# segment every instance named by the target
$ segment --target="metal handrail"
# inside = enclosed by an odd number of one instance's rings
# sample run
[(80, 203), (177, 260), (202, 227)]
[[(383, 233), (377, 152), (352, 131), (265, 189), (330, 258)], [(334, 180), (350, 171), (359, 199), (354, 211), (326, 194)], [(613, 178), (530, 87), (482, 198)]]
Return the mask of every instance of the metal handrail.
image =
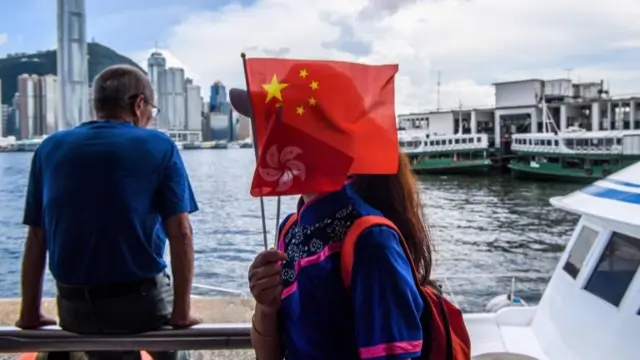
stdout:
[(149, 351), (194, 350), (251, 349), (250, 332), (251, 325), (246, 323), (231, 323), (227, 324), (201, 324), (188, 329), (176, 330), (168, 329), (133, 335), (80, 335), (64, 331), (55, 325), (36, 330), (23, 330), (13, 327), (4, 326), (0, 328), (0, 353), (68, 351), (138, 351), (142, 349)]
[[(251, 325), (247, 323), (234, 323), (220, 324), (206, 323), (198, 325), (191, 328), (178, 330), (166, 329), (141, 334), (129, 335), (80, 335), (64, 331), (55, 325), (36, 330), (22, 330), (15, 327), (5, 326), (0, 326), (0, 353), (68, 351), (137, 351), (141, 349), (152, 351), (191, 350), (224, 350), (251, 349), (250, 333)], [(514, 278), (549, 278), (552, 274), (534, 273), (495, 273), (493, 274), (434, 274), (433, 278), (442, 279), (450, 286), (447, 279), (464, 278), (468, 279), (509, 277)], [(247, 297), (247, 292), (199, 284), (193, 286), (242, 296)]]

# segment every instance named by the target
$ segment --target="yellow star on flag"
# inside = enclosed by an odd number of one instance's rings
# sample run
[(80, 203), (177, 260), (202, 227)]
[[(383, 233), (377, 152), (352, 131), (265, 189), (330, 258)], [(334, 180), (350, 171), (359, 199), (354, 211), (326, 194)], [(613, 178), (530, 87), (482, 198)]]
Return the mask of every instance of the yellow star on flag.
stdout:
[(269, 84), (262, 84), (263, 90), (267, 91), (267, 95), (265, 103), (267, 103), (274, 97), (282, 102), (283, 101), (281, 91), (286, 88), (289, 84), (279, 82), (276, 74), (274, 74)]
[(317, 104), (317, 100), (313, 97), (311, 97), (308, 101), (311, 106), (315, 106)]
[(304, 109), (303, 106), (299, 106), (296, 108), (296, 112), (298, 115), (302, 115), (304, 113)]
[(310, 87), (314, 90), (318, 89), (319, 84), (318, 81), (312, 81), (310, 85)]
[(302, 69), (301, 71), (300, 69), (299, 76), (302, 77), (304, 80), (308, 74), (308, 73), (306, 69)]

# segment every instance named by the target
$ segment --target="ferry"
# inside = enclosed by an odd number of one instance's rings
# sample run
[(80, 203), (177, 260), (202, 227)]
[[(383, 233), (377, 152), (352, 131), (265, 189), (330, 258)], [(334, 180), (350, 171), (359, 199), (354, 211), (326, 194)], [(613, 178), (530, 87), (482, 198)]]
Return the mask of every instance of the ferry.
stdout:
[(510, 150), (514, 157), (509, 163), (508, 167), (513, 178), (536, 180), (550, 180), (570, 182), (582, 182), (589, 183), (603, 178), (640, 160), (640, 130), (621, 130), (589, 131), (577, 125), (567, 127), (563, 132), (559, 130), (544, 98), (541, 105), (542, 111), (542, 133), (512, 134)]
[(492, 163), (490, 157), (488, 134), (468, 134), (446, 135), (430, 134), (427, 130), (415, 129), (398, 131), (399, 148), (409, 157), (414, 172), (421, 174), (487, 174), (492, 168)]
[(508, 165), (513, 178), (566, 181), (573, 182), (592, 182), (607, 176), (640, 160), (640, 130), (587, 131), (583, 129), (572, 127), (563, 132), (548, 132), (528, 134), (516, 134), (512, 135), (511, 150), (516, 156)]

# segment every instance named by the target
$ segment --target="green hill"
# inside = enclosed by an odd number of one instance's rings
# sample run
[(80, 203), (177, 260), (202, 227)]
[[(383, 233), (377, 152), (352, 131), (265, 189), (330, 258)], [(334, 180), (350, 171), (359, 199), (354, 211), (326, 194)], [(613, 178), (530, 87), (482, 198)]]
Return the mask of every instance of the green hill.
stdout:
[[(57, 61), (56, 50), (49, 50), (28, 54), (12, 54), (4, 58), (0, 58), (0, 79), (2, 83), (2, 96), (0, 102), (4, 104), (11, 104), (14, 95), (17, 91), (17, 77), (23, 74), (40, 75), (57, 74)], [(110, 48), (95, 42), (89, 42), (88, 47), (89, 60), (88, 63), (88, 74), (91, 81), (97, 74), (107, 67), (118, 64), (125, 64), (132, 65), (144, 71), (134, 61), (116, 52)]]

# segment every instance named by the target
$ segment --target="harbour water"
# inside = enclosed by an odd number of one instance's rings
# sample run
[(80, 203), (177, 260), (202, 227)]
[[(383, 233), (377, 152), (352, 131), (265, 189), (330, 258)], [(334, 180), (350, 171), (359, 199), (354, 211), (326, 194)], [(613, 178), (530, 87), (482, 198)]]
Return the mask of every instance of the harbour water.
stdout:
[[(510, 273), (514, 272), (545, 275), (552, 272), (577, 220), (575, 216), (553, 209), (548, 202), (549, 197), (565, 194), (580, 187), (570, 184), (516, 182), (508, 178), (493, 177), (485, 178), (447, 177), (421, 177), (421, 187), (436, 248), (434, 274), (482, 275)], [(235, 149), (230, 150), (198, 150), (182, 152), (201, 210), (192, 216), (195, 235), (196, 257), (196, 283), (238, 290), (247, 290), (247, 269), (253, 258), (263, 247), (259, 201), (248, 194), (254, 164), (253, 149)], [(0, 276), (0, 297), (19, 297), (19, 269), (25, 230), (21, 223), (31, 153), (0, 153)], [(447, 279), (458, 301), (464, 311), (481, 311), (488, 300), (509, 290), (511, 278), (504, 277), (497, 279), (492, 277), (452, 278)], [(515, 294), (534, 304), (543, 292), (547, 278), (517, 278)], [(276, 202), (270, 198), (266, 203), (270, 241), (273, 241), (276, 225)], [(282, 200), (282, 216), (294, 209), (296, 199), (291, 197)], [(45, 296), (54, 296), (51, 278), (47, 275)], [(229, 295), (224, 293), (198, 290), (199, 295)]]

